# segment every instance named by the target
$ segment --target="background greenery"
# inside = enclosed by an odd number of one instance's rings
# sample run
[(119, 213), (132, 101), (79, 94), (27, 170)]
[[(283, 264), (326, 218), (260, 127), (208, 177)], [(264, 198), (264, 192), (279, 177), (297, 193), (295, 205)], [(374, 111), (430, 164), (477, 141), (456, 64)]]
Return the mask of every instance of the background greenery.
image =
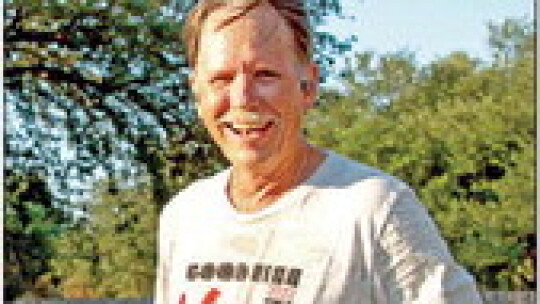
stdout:
[[(168, 3), (157, 0), (82, 1), (11, 0), (5, 2), (4, 95), (6, 115), (4, 234), (4, 284), (6, 301), (21, 297), (137, 297), (151, 294), (153, 287), (156, 219), (161, 208), (174, 193), (194, 180), (222, 169), (227, 165), (196, 118), (186, 82), (187, 71), (179, 36), (184, 15), (192, 1)], [(307, 118), (306, 130), (312, 142), (396, 175), (412, 185), (439, 225), (458, 260), (474, 274), (482, 288), (505, 290), (536, 288), (535, 262), (534, 191), (535, 129), (534, 120), (534, 28), (529, 20), (512, 20), (488, 26), (493, 61), (481, 62), (460, 51), (421, 66), (415, 61), (413, 53), (374, 54), (367, 52), (355, 54), (344, 68), (337, 69), (332, 60), (348, 52), (354, 37), (342, 41), (317, 29), (329, 15), (343, 15), (339, 1), (309, 1), (317, 44), (316, 58), (323, 67), (323, 81), (329, 76), (339, 76), (346, 90), (323, 89), (318, 106)]]

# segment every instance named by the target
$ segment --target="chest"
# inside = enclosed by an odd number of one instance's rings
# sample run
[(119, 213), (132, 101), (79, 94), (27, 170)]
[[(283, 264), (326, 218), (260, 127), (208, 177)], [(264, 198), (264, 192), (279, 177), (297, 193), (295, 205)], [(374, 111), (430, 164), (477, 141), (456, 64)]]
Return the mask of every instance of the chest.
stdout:
[[(207, 221), (188, 221), (178, 225), (171, 257), (171, 299), (184, 299), (185, 303), (248, 303), (252, 304), (265, 303), (309, 303), (316, 296), (328, 273), (340, 231), (340, 225), (324, 216), (320, 217), (315, 213), (300, 213), (295, 216), (288, 216), (273, 218), (252, 223), (241, 223), (221, 218), (208, 216)], [(209, 296), (216, 300), (204, 302)]]

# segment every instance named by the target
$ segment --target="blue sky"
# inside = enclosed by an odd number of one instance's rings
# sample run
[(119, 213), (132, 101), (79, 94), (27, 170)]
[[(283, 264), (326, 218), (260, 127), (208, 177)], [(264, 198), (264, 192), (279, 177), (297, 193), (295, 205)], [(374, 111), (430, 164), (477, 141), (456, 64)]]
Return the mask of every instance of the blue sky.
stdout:
[(402, 50), (415, 51), (418, 62), (423, 64), (457, 50), (466, 51), (474, 57), (489, 60), (487, 25), (489, 21), (501, 21), (508, 17), (526, 17), (532, 21), (534, 14), (534, 0), (341, 0), (345, 15), (355, 15), (355, 21), (347, 20), (332, 20), (327, 25), (328, 30), (335, 33), (339, 36), (354, 34), (358, 37), (358, 41), (353, 49), (360, 51), (370, 50), (380, 54)]

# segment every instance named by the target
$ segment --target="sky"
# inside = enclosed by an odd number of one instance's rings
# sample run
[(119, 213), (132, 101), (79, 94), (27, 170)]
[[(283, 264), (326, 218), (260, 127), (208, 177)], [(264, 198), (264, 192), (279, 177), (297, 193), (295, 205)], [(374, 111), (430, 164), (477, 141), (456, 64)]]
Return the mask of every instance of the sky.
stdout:
[(406, 50), (414, 52), (419, 63), (424, 64), (458, 50), (467, 52), (474, 57), (489, 61), (490, 54), (488, 46), (488, 33), (487, 26), (489, 21), (500, 22), (509, 17), (519, 18), (525, 17), (533, 21), (534, 13), (534, 0), (341, 0), (344, 14), (354, 16), (356, 20), (330, 20), (326, 26), (329, 31), (335, 33), (339, 36), (348, 36), (352, 33), (359, 38), (353, 50), (362, 51), (373, 51), (377, 54)]

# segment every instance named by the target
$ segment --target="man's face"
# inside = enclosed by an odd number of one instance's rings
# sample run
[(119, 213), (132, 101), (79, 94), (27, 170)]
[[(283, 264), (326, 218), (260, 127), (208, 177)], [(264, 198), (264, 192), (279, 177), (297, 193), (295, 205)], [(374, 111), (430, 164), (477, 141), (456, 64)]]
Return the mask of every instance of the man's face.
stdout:
[[(217, 28), (224, 16), (231, 13), (225, 9), (217, 11), (210, 15), (203, 27), (200, 42), (200, 51), (192, 83), (195, 94), (198, 100), (198, 113), (213, 138), (234, 166), (272, 165), (292, 155), (303, 141), (301, 129), (301, 120), (304, 113), (312, 104), (316, 94), (317, 68), (314, 64), (300, 63), (297, 56), (292, 32), (283, 19), (268, 5), (261, 5), (241, 17), (222, 27)], [(313, 84), (301, 90), (300, 82), (302, 78)]]

